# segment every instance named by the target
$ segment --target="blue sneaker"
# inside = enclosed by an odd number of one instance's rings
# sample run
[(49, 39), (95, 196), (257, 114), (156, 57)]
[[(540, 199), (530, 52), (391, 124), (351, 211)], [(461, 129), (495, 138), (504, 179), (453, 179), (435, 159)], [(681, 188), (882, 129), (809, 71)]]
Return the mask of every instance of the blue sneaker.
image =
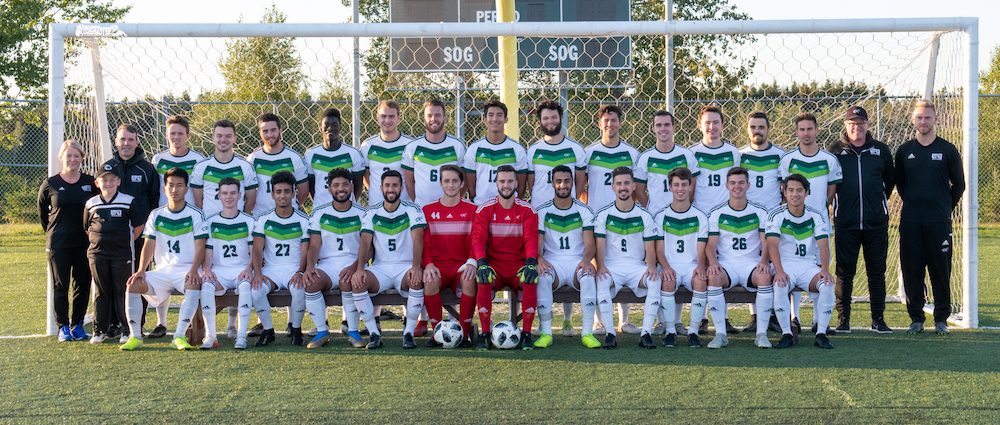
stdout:
[(58, 334), (58, 341), (62, 342), (67, 341), (73, 340), (73, 336), (71, 335), (70, 326), (60, 326)]
[(70, 332), (71, 336), (74, 341), (87, 340), (91, 337), (83, 329), (82, 325), (76, 325), (71, 328)]

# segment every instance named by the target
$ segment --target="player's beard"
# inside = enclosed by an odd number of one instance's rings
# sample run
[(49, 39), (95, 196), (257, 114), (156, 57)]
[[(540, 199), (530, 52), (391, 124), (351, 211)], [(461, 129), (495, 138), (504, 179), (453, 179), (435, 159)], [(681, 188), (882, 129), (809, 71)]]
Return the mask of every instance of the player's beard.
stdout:
[(336, 202), (346, 202), (350, 199), (351, 193), (346, 191), (339, 191), (341, 192), (336, 192), (333, 197)]
[(631, 193), (630, 193), (626, 191), (619, 191), (617, 195), (619, 200), (626, 201), (631, 197)]
[(383, 195), (384, 199), (386, 203), (394, 203), (398, 201), (399, 197), (399, 192), (395, 192), (392, 191), (388, 192), (384, 192)]
[(767, 140), (765, 136), (759, 134), (755, 134), (751, 140), (752, 143), (756, 146), (763, 146), (767, 144)]
[(425, 127), (426, 131), (431, 134), (438, 134), (443, 131), (444, 127), (444, 123), (433, 123), (431, 124), (426, 124)]
[(568, 189), (564, 190), (557, 189), (553, 192), (555, 192), (555, 196), (561, 199), (569, 198), (572, 194), (572, 190)]
[(561, 129), (561, 124), (549, 128), (544, 125), (540, 125), (540, 129), (544, 135), (549, 136), (555, 136), (561, 133), (562, 127)]
[(500, 189), (499, 192), (500, 197), (506, 200), (512, 198), (515, 192), (516, 191), (512, 188), (508, 189)]

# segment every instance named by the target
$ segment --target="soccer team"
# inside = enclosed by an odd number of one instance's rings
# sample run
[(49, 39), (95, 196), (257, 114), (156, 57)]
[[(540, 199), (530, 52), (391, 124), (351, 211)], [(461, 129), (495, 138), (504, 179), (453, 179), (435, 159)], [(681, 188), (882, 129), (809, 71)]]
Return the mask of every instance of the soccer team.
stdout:
[[(724, 291), (739, 286), (756, 293), (749, 330), (758, 348), (772, 347), (766, 333), (773, 315), (783, 335), (774, 348), (787, 348), (797, 343), (799, 298), (804, 290), (815, 300), (815, 346), (833, 349), (827, 334), (849, 331), (851, 289), (859, 247), (863, 244), (872, 299), (872, 330), (891, 333), (882, 319), (888, 220), (887, 200), (895, 183), (903, 200), (900, 253), (913, 333), (923, 330), (924, 267), (931, 271), (937, 331), (947, 332), (950, 262), (950, 240), (950, 214), (965, 187), (960, 158), (954, 146), (936, 136), (934, 104), (921, 100), (912, 113), (918, 137), (900, 147), (894, 165), (889, 149), (867, 132), (867, 112), (857, 105), (846, 112), (843, 138), (826, 151), (817, 144), (818, 119), (801, 112), (794, 120), (798, 147), (788, 153), (768, 141), (771, 124), (764, 112), (751, 113), (746, 123), (750, 144), (740, 150), (721, 138), (725, 122), (721, 108), (706, 105), (697, 116), (703, 139), (689, 149), (674, 143), (675, 120), (668, 111), (656, 111), (651, 128), (656, 145), (642, 153), (621, 139), (622, 110), (607, 104), (597, 112), (601, 139), (587, 148), (562, 133), (563, 108), (555, 101), (540, 102), (535, 110), (543, 138), (526, 149), (503, 133), (508, 111), (504, 104), (490, 100), (481, 110), (487, 134), (469, 145), (444, 131), (448, 114), (442, 101), (430, 100), (422, 108), (425, 135), (414, 139), (399, 132), (400, 106), (394, 101), (381, 101), (376, 112), (380, 130), (357, 149), (341, 141), (341, 115), (335, 108), (324, 111), (318, 126), (324, 142), (307, 150), (304, 157), (283, 145), (281, 118), (268, 112), (256, 120), (263, 146), (244, 159), (234, 154), (235, 126), (225, 119), (216, 122), (211, 133), (216, 152), (207, 159), (186, 147), (191, 128), (183, 116), (166, 121), (170, 148), (146, 164), (133, 126), (123, 125), (116, 134), (117, 157), (101, 167), (95, 179), (101, 193), (88, 200), (84, 220), (92, 244), (87, 254), (104, 260), (102, 272), (94, 272), (99, 301), (93, 343), (119, 336), (123, 351), (140, 347), (146, 302), (157, 307), (158, 327), (147, 336), (163, 336), (170, 290), (184, 292), (172, 346), (181, 350), (193, 348), (183, 335), (201, 302), (207, 329), (215, 330), (215, 296), (233, 289), (239, 298), (227, 328), (238, 349), (247, 348), (250, 311), (259, 317), (256, 346), (265, 346), (276, 340), (267, 294), (279, 288), (290, 291), (289, 332), (293, 346), (306, 344), (300, 327), (307, 312), (317, 331), (308, 348), (320, 347), (330, 340), (323, 290), (341, 289), (345, 332), (350, 345), (372, 349), (383, 345), (372, 296), (393, 288), (406, 298), (403, 348), (414, 348), (427, 323), (420, 319), (424, 308), (431, 328), (442, 320), (442, 288), (458, 294), (464, 347), (489, 348), (493, 292), (506, 288), (521, 292), (523, 350), (552, 345), (553, 291), (565, 285), (580, 291), (584, 346), (610, 348), (617, 346), (611, 299), (625, 286), (644, 301), (642, 327), (628, 323), (628, 306), (619, 306), (619, 331), (640, 333), (640, 347), (655, 348), (653, 333), (664, 333), (663, 345), (675, 347), (678, 333), (687, 335), (688, 346), (700, 348), (709, 313), (717, 331), (707, 348), (724, 348), (735, 329), (728, 321)], [(674, 291), (683, 286), (692, 292), (689, 327), (682, 326)], [(837, 280), (829, 273), (833, 227), (836, 231)], [(576, 335), (569, 323), (573, 306), (564, 304), (564, 335)], [(218, 347), (215, 332), (208, 332), (200, 348)], [(129, 241), (139, 231), (145, 242), (137, 252)], [(298, 209), (311, 195), (314, 207), (311, 216)], [(827, 327), (836, 306), (839, 320), (836, 330)], [(530, 331), (536, 313), (541, 327), (535, 339)], [(369, 207), (354, 202), (368, 188)], [(136, 272), (121, 265), (135, 256)], [(473, 315), (479, 315), (480, 333), (474, 332)], [(368, 342), (358, 327), (364, 322)], [(440, 345), (431, 337), (424, 346)]]

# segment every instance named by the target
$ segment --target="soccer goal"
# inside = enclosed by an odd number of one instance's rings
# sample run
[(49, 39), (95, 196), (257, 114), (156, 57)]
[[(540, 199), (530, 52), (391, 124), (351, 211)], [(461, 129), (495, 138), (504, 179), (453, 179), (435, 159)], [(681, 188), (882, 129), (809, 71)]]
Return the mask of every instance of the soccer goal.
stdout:
[[(749, 21), (637, 21), (635, 11), (617, 9), (603, 16), (580, 12), (558, 16), (534, 9), (518, 10), (519, 22), (498, 23), (488, 11), (460, 10), (453, 20), (447, 10), (435, 15), (436, 22), (400, 22), (413, 10), (391, 9), (391, 23), (289, 24), (276, 20), (255, 24), (51, 24), (50, 28), (50, 61), (49, 146), (50, 174), (59, 171), (58, 148), (63, 139), (74, 138), (86, 144), (90, 170), (111, 155), (115, 128), (124, 123), (139, 126), (141, 145), (149, 156), (168, 148), (163, 124), (170, 115), (183, 114), (193, 123), (189, 147), (207, 155), (212, 153), (211, 126), (219, 118), (237, 123), (237, 154), (247, 155), (260, 145), (254, 121), (262, 112), (274, 112), (283, 118), (285, 144), (299, 152), (321, 142), (316, 118), (327, 106), (342, 109), (345, 139), (356, 144), (379, 131), (374, 111), (380, 99), (396, 99), (402, 106), (402, 133), (423, 135), (420, 111), (424, 99), (440, 98), (448, 105), (447, 131), (470, 143), (483, 136), (484, 128), (478, 112), (484, 101), (500, 96), (498, 36), (516, 36), (520, 127), (509, 135), (527, 146), (542, 136), (531, 108), (542, 99), (557, 99), (565, 105), (564, 128), (568, 135), (586, 145), (600, 138), (595, 111), (603, 104), (616, 104), (624, 110), (622, 138), (643, 152), (655, 143), (649, 128), (656, 109), (671, 109), (677, 118), (677, 142), (687, 147), (700, 141), (696, 115), (703, 104), (721, 104), (725, 119), (724, 138), (739, 147), (747, 145), (746, 116), (756, 110), (770, 114), (770, 141), (787, 150), (796, 148), (792, 119), (798, 112), (812, 112), (819, 120), (821, 146), (836, 140), (843, 130), (843, 113), (849, 105), (862, 104), (869, 112), (871, 134), (894, 149), (914, 135), (909, 119), (914, 101), (926, 97), (937, 104), (940, 135), (961, 147), (968, 185), (959, 210), (954, 212), (953, 322), (964, 327), (977, 327), (978, 19), (970, 18)], [(887, 280), (890, 298), (901, 301), (898, 254), (899, 197), (893, 195)], [(854, 296), (862, 301), (868, 296), (863, 263), (859, 268)]]

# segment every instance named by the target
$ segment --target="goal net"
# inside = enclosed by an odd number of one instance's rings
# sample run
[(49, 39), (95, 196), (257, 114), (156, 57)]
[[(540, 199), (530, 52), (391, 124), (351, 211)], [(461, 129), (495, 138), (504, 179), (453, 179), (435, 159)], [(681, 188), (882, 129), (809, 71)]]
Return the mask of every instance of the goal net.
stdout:
[[(701, 141), (696, 114), (703, 105), (718, 104), (724, 109), (724, 138), (738, 147), (748, 146), (747, 114), (766, 111), (772, 124), (769, 141), (789, 151), (796, 147), (792, 118), (802, 111), (818, 117), (821, 147), (838, 139), (844, 130), (843, 115), (849, 105), (861, 105), (869, 111), (871, 134), (894, 149), (915, 135), (910, 120), (913, 102), (928, 96), (937, 106), (940, 135), (955, 144), (967, 157), (973, 151), (975, 106), (975, 59), (968, 48), (975, 20), (944, 19), (938, 20), (772, 21), (585, 22), (574, 25), (523, 22), (515, 24), (350, 24), (116, 25), (53, 27), (65, 37), (65, 52), (53, 59), (65, 66), (65, 81), (53, 81), (65, 95), (57, 110), (66, 122), (53, 136), (85, 141), (90, 169), (104, 160), (119, 124), (138, 125), (141, 144), (148, 156), (168, 149), (164, 121), (174, 114), (186, 115), (192, 126), (189, 147), (208, 156), (214, 151), (211, 141), (212, 122), (225, 118), (236, 123), (238, 142), (234, 150), (244, 157), (262, 144), (254, 123), (259, 114), (273, 111), (283, 119), (285, 144), (300, 153), (321, 142), (317, 116), (328, 106), (342, 110), (344, 140), (356, 144), (379, 131), (374, 109), (380, 100), (393, 99), (402, 104), (401, 132), (422, 136), (421, 103), (435, 97), (448, 104), (447, 131), (470, 143), (486, 132), (478, 110), (485, 101), (499, 98), (500, 77), (496, 69), (496, 35), (515, 35), (522, 62), (518, 82), (520, 129), (515, 136), (525, 147), (542, 137), (532, 107), (546, 98), (565, 103), (565, 132), (586, 146), (600, 138), (596, 114), (602, 104), (616, 104), (624, 110), (622, 138), (643, 152), (656, 142), (650, 130), (654, 111), (671, 107), (677, 118), (676, 141), (686, 147)], [(962, 208), (954, 211), (953, 321), (965, 326), (977, 326), (974, 281), (963, 274), (976, 260), (965, 255), (976, 239), (966, 242), (968, 210), (975, 202), (973, 173)], [(886, 275), (890, 300), (901, 300), (897, 230), (900, 202), (895, 194), (890, 200), (889, 260)], [(868, 297), (864, 260), (860, 262), (853, 297), (862, 302)], [(356, 66), (361, 77), (355, 94), (352, 75)], [(359, 56), (355, 62), (353, 35), (358, 36)]]

